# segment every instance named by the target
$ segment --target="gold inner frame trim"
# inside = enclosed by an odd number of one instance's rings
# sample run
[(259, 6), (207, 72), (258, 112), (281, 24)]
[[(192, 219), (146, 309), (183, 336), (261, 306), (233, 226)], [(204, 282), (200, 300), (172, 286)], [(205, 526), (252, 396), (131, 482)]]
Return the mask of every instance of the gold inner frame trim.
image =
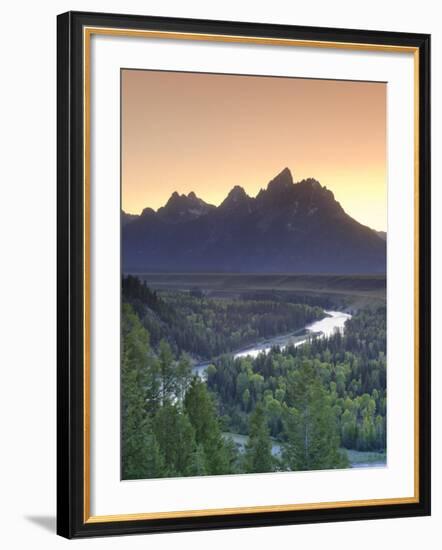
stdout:
[[(84, 398), (83, 409), (84, 431), (84, 502), (84, 523), (92, 523), (215, 516), (234, 514), (351, 508), (361, 506), (378, 506), (398, 504), (410, 504), (419, 502), (419, 302), (419, 111), (419, 51), (418, 47), (359, 43), (305, 40), (198, 33), (121, 29), (102, 27), (83, 27), (83, 33), (84, 133), (83, 137), (84, 199), (83, 209), (84, 215), (84, 357)], [(91, 515), (90, 450), (91, 445), (90, 418), (90, 271), (90, 87), (91, 68), (90, 49), (91, 38), (93, 34), (98, 35), (221, 42), (244, 43), (262, 45), (296, 47), (327, 48), (398, 53), (412, 53), (414, 64), (414, 345), (414, 495), (409, 497), (312, 503), (208, 509), (95, 516)]]

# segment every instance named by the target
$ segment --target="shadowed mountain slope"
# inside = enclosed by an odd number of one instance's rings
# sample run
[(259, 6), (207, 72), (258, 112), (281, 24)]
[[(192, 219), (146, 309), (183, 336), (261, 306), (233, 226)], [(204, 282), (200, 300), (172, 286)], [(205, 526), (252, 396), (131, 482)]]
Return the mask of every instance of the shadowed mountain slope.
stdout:
[(386, 242), (373, 230), (361, 224), (348, 215), (334, 197), (333, 193), (311, 178), (294, 183), (290, 170), (286, 168), (253, 198), (248, 196), (242, 187), (236, 185), (218, 207), (205, 203), (192, 192), (187, 195), (173, 194), (165, 206), (156, 211), (146, 208), (140, 216), (123, 225), (122, 243), (124, 272), (153, 272), (157, 271), (190, 272), (299, 273), (384, 273), (386, 265)]

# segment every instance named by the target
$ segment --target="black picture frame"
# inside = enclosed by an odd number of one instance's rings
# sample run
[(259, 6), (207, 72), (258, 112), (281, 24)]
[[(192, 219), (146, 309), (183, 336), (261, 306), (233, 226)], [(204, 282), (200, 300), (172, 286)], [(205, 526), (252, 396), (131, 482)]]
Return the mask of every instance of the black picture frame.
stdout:
[[(57, 534), (67, 538), (246, 527), (418, 516), (430, 515), (430, 256), (430, 35), (424, 34), (385, 32), (219, 21), (76, 12), (69, 12), (58, 16), (57, 63), (57, 178), (58, 182), (57, 261), (58, 283), (57, 370)], [(84, 120), (83, 52), (85, 27), (102, 27), (254, 37), (262, 37), (357, 44), (405, 46), (416, 49), (419, 61), (418, 87), (419, 91), (419, 202), (418, 206), (419, 280), (419, 347), (418, 354), (419, 366), (419, 498), (413, 503), (354, 506), (308, 510), (270, 511), (190, 517), (91, 522), (85, 516), (84, 403), (85, 399), (84, 356), (84, 236), (85, 220), (83, 188), (84, 166)]]

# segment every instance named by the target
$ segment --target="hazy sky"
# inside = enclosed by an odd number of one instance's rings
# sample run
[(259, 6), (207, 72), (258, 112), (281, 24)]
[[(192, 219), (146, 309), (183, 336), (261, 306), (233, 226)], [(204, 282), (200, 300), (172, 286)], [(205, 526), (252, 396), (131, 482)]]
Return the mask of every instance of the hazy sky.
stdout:
[(386, 84), (376, 83), (152, 71), (122, 70), (122, 207), (126, 212), (139, 213), (146, 205), (155, 209), (165, 204), (173, 191), (186, 194), (193, 191), (208, 203), (219, 204), (234, 185), (240, 185), (253, 197), (278, 173), (286, 166), (290, 168), (295, 181), (312, 176), (332, 191), (345, 210), (358, 221), (379, 230), (386, 230)]

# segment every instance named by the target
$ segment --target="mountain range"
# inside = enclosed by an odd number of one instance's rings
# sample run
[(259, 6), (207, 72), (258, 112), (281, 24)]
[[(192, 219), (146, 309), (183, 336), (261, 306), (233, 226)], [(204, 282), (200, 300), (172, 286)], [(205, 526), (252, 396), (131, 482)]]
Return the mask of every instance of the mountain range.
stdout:
[(358, 222), (346, 213), (331, 191), (312, 178), (295, 183), (289, 169), (285, 168), (255, 197), (249, 197), (242, 187), (234, 186), (220, 206), (208, 204), (191, 192), (187, 195), (174, 192), (165, 205), (157, 210), (146, 207), (139, 216), (122, 212), (122, 259), (124, 272), (231, 272), (254, 273), (386, 273), (386, 237)]

